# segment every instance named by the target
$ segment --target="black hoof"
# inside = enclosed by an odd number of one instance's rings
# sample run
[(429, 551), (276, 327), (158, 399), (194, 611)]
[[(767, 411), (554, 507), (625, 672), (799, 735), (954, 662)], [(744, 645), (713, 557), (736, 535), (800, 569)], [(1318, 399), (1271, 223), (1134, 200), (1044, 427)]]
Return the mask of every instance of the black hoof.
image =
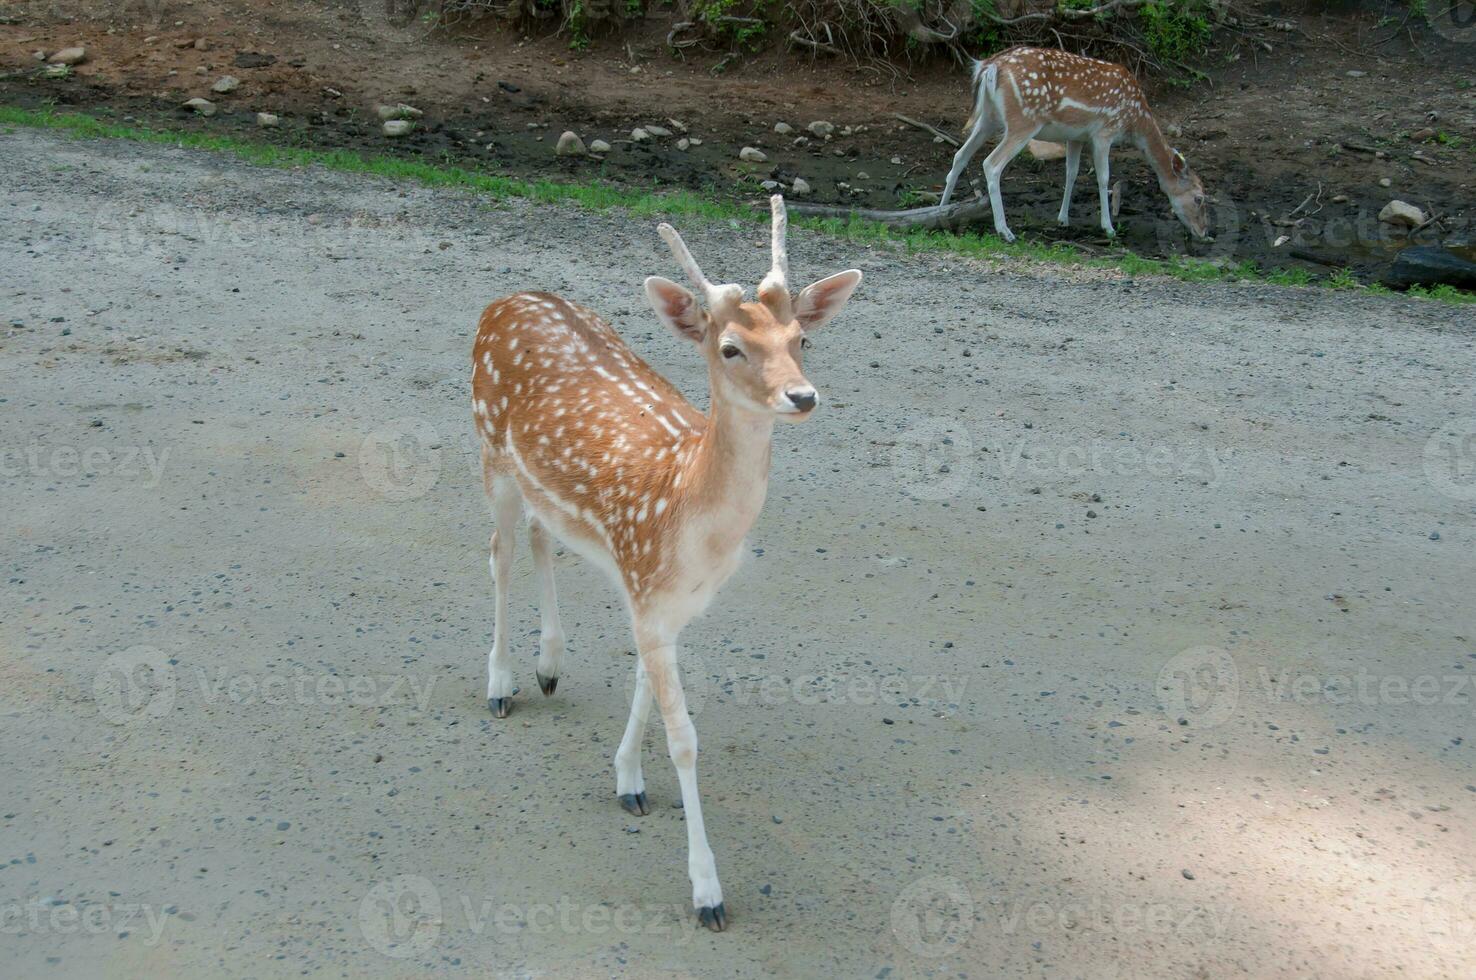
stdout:
[(534, 672), (539, 686), (544, 696), (552, 696), (556, 690), (559, 678), (556, 676), (551, 678), (547, 678), (542, 675)]
[(512, 709), (512, 697), (503, 697), (501, 698), (488, 698), (488, 705), (494, 717), (499, 719), (506, 718)]
[(622, 808), (632, 815), (641, 816), (646, 815), (650, 812), (646, 793), (643, 791), (639, 793), (619, 795), (618, 799)]
[(715, 906), (702, 908), (697, 911), (700, 923), (716, 933), (724, 930), (727, 923), (727, 919), (723, 902)]

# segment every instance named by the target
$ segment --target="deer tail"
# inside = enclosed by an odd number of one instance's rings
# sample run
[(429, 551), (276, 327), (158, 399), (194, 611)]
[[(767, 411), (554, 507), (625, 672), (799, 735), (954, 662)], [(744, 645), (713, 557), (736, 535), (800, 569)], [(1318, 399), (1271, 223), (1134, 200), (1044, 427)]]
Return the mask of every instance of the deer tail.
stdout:
[(971, 63), (974, 93), (974, 99), (972, 111), (964, 127), (964, 135), (968, 136), (984, 118), (992, 101), (997, 82), (998, 67), (994, 62), (975, 60)]

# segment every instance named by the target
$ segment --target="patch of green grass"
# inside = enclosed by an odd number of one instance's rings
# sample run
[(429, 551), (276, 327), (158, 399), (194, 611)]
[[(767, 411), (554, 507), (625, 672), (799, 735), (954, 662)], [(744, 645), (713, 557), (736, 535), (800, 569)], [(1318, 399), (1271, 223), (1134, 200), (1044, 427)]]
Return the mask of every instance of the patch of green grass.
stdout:
[(1350, 268), (1344, 268), (1334, 272), (1326, 279), (1325, 283), (1329, 288), (1340, 289), (1357, 289), (1359, 284)]
[[(10, 133), (17, 127), (47, 128), (83, 138), (111, 138), (226, 153), (253, 165), (276, 168), (317, 167), (340, 172), (367, 174), (434, 188), (458, 188), (475, 192), (492, 201), (523, 199), (540, 203), (563, 203), (601, 212), (620, 208), (634, 217), (686, 217), (759, 226), (767, 222), (767, 214), (744, 205), (706, 198), (686, 190), (651, 192), (599, 183), (563, 183), (546, 180), (525, 180), (394, 156), (261, 143), (230, 136), (120, 125), (83, 114), (0, 106), (0, 126)], [(1070, 243), (1006, 242), (991, 233), (893, 229), (881, 223), (858, 218), (791, 216), (791, 224), (857, 242), (901, 247), (909, 252), (950, 254), (982, 259), (1003, 257), (1090, 268), (1114, 269), (1129, 275), (1165, 276), (1191, 282), (1259, 281), (1301, 286), (1313, 283), (1311, 274), (1299, 269), (1264, 271), (1248, 260), (1234, 265), (1190, 257), (1146, 258), (1121, 248), (1103, 256), (1088, 255)], [(1476, 303), (1476, 296), (1443, 286), (1410, 289), (1407, 295), (1452, 304)], [(1360, 287), (1345, 269), (1327, 280), (1328, 285), (1389, 294), (1382, 286)]]

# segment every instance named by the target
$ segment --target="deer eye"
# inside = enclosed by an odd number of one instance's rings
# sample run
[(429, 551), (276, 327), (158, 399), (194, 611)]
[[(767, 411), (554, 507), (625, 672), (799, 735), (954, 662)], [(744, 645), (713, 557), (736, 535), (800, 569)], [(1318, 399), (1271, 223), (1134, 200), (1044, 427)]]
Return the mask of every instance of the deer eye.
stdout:
[(724, 343), (721, 347), (721, 354), (726, 359), (730, 359), (744, 356), (742, 351), (736, 345), (729, 343)]

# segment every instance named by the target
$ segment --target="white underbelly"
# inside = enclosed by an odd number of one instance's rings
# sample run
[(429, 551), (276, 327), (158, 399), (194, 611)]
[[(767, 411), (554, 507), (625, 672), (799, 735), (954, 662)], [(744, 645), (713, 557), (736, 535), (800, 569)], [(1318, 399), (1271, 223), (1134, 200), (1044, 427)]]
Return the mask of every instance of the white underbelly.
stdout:
[(1040, 140), (1063, 143), (1070, 142), (1091, 142), (1102, 128), (1098, 125), (1081, 127), (1065, 126), (1048, 122), (1039, 132), (1035, 138)]

